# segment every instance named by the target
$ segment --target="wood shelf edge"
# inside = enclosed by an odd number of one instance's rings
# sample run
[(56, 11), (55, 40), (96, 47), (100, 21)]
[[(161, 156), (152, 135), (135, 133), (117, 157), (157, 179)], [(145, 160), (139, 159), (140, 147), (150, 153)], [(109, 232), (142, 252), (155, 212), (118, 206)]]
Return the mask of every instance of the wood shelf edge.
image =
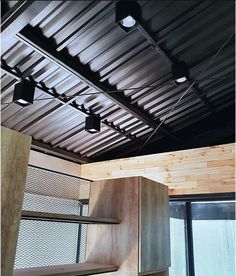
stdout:
[(13, 273), (13, 276), (54, 276), (58, 275), (65, 276), (69, 276), (99, 274), (103, 273), (114, 272), (118, 270), (118, 267), (114, 265), (107, 265), (91, 263), (88, 263), (84, 262), (86, 263), (60, 265), (48, 266), (32, 268), (19, 269), (15, 269)]
[(22, 217), (23, 219), (34, 220), (45, 220), (50, 221), (74, 223), (99, 224), (119, 224), (119, 220), (111, 218), (107, 218), (83, 216), (72, 215), (62, 214), (53, 213), (41, 212), (22, 210)]

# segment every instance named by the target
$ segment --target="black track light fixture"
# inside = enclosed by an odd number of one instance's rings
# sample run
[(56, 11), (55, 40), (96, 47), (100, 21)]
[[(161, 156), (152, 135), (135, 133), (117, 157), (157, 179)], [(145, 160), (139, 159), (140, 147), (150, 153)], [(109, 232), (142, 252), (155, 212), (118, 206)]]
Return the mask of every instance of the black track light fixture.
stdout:
[(27, 106), (33, 104), (35, 91), (35, 86), (30, 82), (26, 80), (22, 80), (22, 81), (15, 85), (14, 91), (13, 94), (13, 102), (21, 106)]
[(184, 82), (188, 81), (189, 75), (188, 68), (185, 62), (181, 61), (182, 62), (173, 63), (172, 66), (172, 78), (175, 82), (177, 84), (186, 83)]
[(100, 132), (100, 128), (101, 122), (100, 116), (92, 114), (90, 114), (87, 118), (86, 116), (85, 125), (85, 130), (91, 134), (94, 134)]
[(135, 28), (140, 20), (141, 18), (141, 8), (139, 4), (135, 1), (118, 1), (116, 5), (116, 22), (124, 31), (128, 32)]

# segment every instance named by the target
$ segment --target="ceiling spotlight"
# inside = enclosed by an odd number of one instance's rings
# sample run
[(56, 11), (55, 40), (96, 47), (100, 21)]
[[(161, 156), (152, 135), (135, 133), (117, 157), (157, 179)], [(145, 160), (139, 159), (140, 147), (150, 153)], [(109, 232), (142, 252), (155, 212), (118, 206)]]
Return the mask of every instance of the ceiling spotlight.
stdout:
[(85, 130), (90, 133), (92, 134), (100, 132), (100, 125), (101, 123), (100, 116), (94, 115), (95, 114), (90, 114), (87, 118), (86, 116), (85, 125)]
[(129, 28), (133, 27), (136, 23), (136, 22), (135, 18), (134, 20), (132, 16), (127, 16), (127, 17), (121, 20), (120, 22), (124, 27)]
[(13, 96), (13, 102), (21, 106), (27, 106), (31, 104), (33, 104), (34, 99), (35, 87), (32, 83), (26, 80), (22, 80), (20, 83), (16, 84), (14, 89)]
[(172, 79), (177, 83), (175, 84), (180, 84), (186, 82), (188, 79), (189, 74), (187, 66), (185, 63), (186, 62), (180, 62), (172, 64)]
[(140, 20), (141, 16), (141, 9), (139, 4), (135, 1), (119, 1), (116, 5), (116, 22), (124, 31), (128, 32), (137, 26), (137, 22)]

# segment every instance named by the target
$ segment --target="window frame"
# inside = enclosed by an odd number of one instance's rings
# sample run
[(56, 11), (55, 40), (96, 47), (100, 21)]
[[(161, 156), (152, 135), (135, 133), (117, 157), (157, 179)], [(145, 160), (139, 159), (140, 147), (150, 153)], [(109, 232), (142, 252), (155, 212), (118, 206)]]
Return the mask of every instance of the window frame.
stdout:
[(192, 202), (197, 202), (202, 201), (200, 202), (219, 201), (228, 201), (235, 200), (235, 194), (236, 193), (233, 192), (229, 193), (224, 193), (202, 194), (180, 195), (170, 195), (169, 197), (169, 201), (172, 202), (184, 202), (185, 204), (186, 220), (186, 234), (185, 232), (186, 240), (186, 254), (187, 276), (195, 276), (194, 255), (193, 241), (192, 220), (192, 212), (191, 210), (192, 206)]

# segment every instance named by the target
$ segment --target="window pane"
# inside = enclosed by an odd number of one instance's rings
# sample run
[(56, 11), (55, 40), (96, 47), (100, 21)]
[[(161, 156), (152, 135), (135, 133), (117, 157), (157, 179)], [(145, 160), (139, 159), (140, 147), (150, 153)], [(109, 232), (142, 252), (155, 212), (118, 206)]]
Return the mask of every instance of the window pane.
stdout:
[(202, 203), (198, 203), (192, 203), (193, 233), (194, 254), (195, 272), (196, 276), (235, 276), (235, 202), (216, 202)]
[(171, 252), (171, 266), (169, 270), (169, 275), (172, 276), (185, 276), (187, 275), (186, 268), (186, 254), (185, 231), (185, 203), (178, 202), (170, 202), (170, 218)]

